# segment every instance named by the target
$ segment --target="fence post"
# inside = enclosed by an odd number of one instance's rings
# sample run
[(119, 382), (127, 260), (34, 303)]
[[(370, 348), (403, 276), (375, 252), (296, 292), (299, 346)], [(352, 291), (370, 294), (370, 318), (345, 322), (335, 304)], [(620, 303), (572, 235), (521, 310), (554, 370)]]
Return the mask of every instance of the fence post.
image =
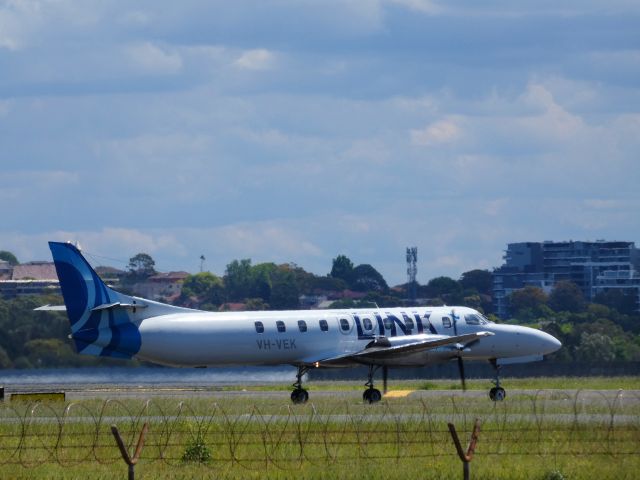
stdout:
[(125, 444), (120, 435), (117, 426), (113, 425), (111, 426), (111, 430), (118, 446), (123, 459), (128, 466), (128, 480), (135, 480), (135, 473), (134, 468), (139, 459), (144, 444), (144, 440), (148, 429), (148, 424), (145, 422), (142, 429), (133, 457), (130, 457)]
[(476, 418), (470, 442), (466, 454), (463, 450), (458, 436), (455, 427), (452, 423), (448, 423), (448, 427), (456, 448), (459, 457), (463, 464), (463, 480), (469, 480), (470, 476), (469, 469), (469, 464), (473, 458), (480, 431), (480, 420)]

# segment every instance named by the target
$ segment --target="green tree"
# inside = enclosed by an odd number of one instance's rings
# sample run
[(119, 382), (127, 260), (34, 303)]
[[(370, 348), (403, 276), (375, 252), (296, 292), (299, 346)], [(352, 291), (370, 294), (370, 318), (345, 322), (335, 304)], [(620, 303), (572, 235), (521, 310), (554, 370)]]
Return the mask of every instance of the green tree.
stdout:
[(547, 304), (549, 298), (541, 288), (530, 285), (514, 291), (509, 296), (509, 303), (511, 310), (516, 317), (520, 316), (524, 311), (528, 310), (534, 312), (539, 312), (541, 307)]
[(587, 305), (582, 292), (578, 286), (574, 283), (569, 281), (560, 281), (555, 284), (550, 294), (548, 303), (551, 308), (557, 312), (563, 311), (574, 312), (580, 312), (584, 310)]
[(1, 347), (0, 348), (0, 369), (6, 369), (11, 368), (13, 367), (13, 363), (9, 357), (5, 349)]
[(13, 253), (8, 251), (3, 250), (1, 251), (0, 252), (0, 260), (3, 260), (7, 262), (11, 265), (14, 266), (19, 264), (17, 263), (19, 263), (17, 258)]
[(477, 309), (481, 309), (482, 302), (479, 294), (474, 295), (464, 296), (464, 305), (471, 308)]
[(462, 303), (462, 287), (460, 283), (450, 277), (442, 276), (431, 279), (424, 288), (426, 295), (430, 298), (434, 298), (438, 297), (449, 303)]
[(25, 344), (25, 348), (28, 354), (28, 358), (31, 364), (37, 367), (56, 367), (66, 365), (73, 363), (77, 356), (72, 350), (70, 346), (59, 339), (53, 338), (47, 338), (45, 339), (35, 339), (30, 341)]
[(270, 302), (272, 294), (272, 278), (277, 274), (278, 268), (273, 262), (258, 264), (252, 267), (250, 273), (250, 278), (249, 295), (252, 297), (261, 298), (266, 302)]
[(339, 255), (333, 259), (332, 265), (332, 269), (330, 273), (330, 277), (341, 279), (345, 281), (349, 285), (351, 284), (351, 280), (354, 268), (353, 262), (345, 255)]
[(475, 269), (463, 273), (459, 281), (463, 288), (466, 290), (474, 289), (479, 293), (491, 295), (493, 283), (492, 274), (487, 270)]
[(248, 298), (245, 303), (245, 309), (249, 311), (254, 311), (269, 310), (270, 306), (269, 304), (264, 302), (263, 298)]
[(385, 292), (388, 290), (388, 286), (382, 275), (372, 266), (369, 264), (361, 264), (354, 268), (351, 273), (351, 280), (350, 285), (353, 290), (364, 292), (372, 291), (381, 292)]
[(580, 338), (580, 342), (576, 350), (576, 359), (581, 361), (594, 362), (610, 362), (616, 359), (614, 344), (613, 340), (607, 335), (600, 333), (591, 333), (583, 332)]
[(251, 297), (252, 287), (252, 271), (250, 258), (249, 259), (234, 260), (227, 265), (223, 279), (225, 288), (229, 301), (237, 302), (245, 299)]
[(609, 291), (598, 293), (595, 298), (595, 302), (614, 309), (623, 314), (632, 315), (636, 312), (637, 293), (627, 292), (617, 289), (610, 289)]
[(190, 299), (194, 299), (198, 305), (206, 304), (219, 305), (225, 301), (224, 296), (225, 291), (222, 279), (218, 277), (210, 272), (202, 272), (188, 276), (183, 283), (181, 296), (183, 300)]
[(270, 302), (271, 308), (279, 310), (290, 309), (295, 309), (299, 307), (299, 293), (294, 274), (285, 267), (282, 267), (273, 272)]
[(155, 266), (155, 262), (149, 254), (145, 253), (139, 253), (130, 258), (128, 266), (130, 276), (135, 277), (137, 280), (144, 279), (156, 274)]
[(347, 283), (342, 279), (333, 277), (329, 276), (313, 276), (313, 279), (308, 283), (306, 288), (300, 287), (302, 293), (312, 293), (316, 290), (331, 291), (342, 291), (348, 288)]

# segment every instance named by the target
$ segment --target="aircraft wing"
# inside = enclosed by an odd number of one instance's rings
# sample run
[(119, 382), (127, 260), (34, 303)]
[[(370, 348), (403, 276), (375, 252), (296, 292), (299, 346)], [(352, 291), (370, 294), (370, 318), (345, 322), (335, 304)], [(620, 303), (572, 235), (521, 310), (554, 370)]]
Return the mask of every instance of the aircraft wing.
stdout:
[(395, 345), (390, 343), (385, 337), (372, 342), (368, 346), (361, 350), (356, 352), (344, 354), (308, 362), (320, 366), (329, 366), (351, 360), (356, 361), (361, 358), (366, 358), (368, 363), (377, 358), (382, 360), (400, 354), (406, 354), (429, 350), (448, 345), (458, 345), (458, 348), (463, 348), (467, 345), (483, 337), (494, 335), (492, 332), (484, 331), (455, 336), (431, 336), (414, 341)]

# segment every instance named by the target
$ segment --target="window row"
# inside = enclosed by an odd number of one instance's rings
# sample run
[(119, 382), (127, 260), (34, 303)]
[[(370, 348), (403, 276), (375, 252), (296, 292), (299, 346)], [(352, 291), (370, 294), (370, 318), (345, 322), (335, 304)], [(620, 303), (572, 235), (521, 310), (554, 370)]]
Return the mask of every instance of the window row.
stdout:
[[(278, 332), (282, 333), (286, 332), (286, 325), (284, 321), (277, 320), (276, 323), (276, 328)], [(307, 321), (302, 320), (297, 321), (299, 331), (303, 333), (308, 331)], [(256, 321), (254, 322), (256, 333), (264, 333), (265, 328), (262, 321)], [(326, 332), (329, 330), (329, 326), (327, 320), (321, 319), (323, 320), (319, 320), (319, 327), (321, 331)], [(349, 324), (347, 320), (341, 319), (341, 323), (343, 320)]]

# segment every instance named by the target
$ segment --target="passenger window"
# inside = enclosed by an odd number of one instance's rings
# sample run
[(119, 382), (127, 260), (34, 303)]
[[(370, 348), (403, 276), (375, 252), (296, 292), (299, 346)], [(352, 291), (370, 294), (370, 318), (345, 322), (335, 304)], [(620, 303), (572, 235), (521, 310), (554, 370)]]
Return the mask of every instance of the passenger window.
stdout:
[(305, 321), (303, 320), (299, 320), (298, 323), (298, 325), (300, 332), (307, 332), (307, 325)]
[(393, 328), (393, 322), (389, 317), (385, 317), (383, 320), (383, 322), (385, 329), (390, 330)]
[(349, 332), (351, 327), (348, 320), (346, 319), (342, 318), (338, 321), (340, 322), (340, 327), (343, 332)]
[(444, 328), (451, 328), (452, 325), (451, 322), (450, 318), (445, 316), (446, 317), (442, 317), (442, 323)]
[(282, 321), (278, 321), (276, 322), (277, 330), (278, 332), (283, 333), (286, 331), (286, 327), (284, 322)]
[(328, 330), (328, 324), (326, 320), (321, 320), (320, 319), (319, 324), (321, 331), (327, 332)]
[(408, 331), (409, 330), (413, 330), (414, 328), (414, 323), (412, 319), (407, 317), (405, 319), (405, 325)]
[(258, 334), (264, 333), (264, 326), (262, 322), (261, 321), (257, 321), (254, 323), (256, 331)]
[(363, 318), (363, 326), (364, 330), (370, 331), (373, 330), (373, 326), (372, 321), (368, 318)]

